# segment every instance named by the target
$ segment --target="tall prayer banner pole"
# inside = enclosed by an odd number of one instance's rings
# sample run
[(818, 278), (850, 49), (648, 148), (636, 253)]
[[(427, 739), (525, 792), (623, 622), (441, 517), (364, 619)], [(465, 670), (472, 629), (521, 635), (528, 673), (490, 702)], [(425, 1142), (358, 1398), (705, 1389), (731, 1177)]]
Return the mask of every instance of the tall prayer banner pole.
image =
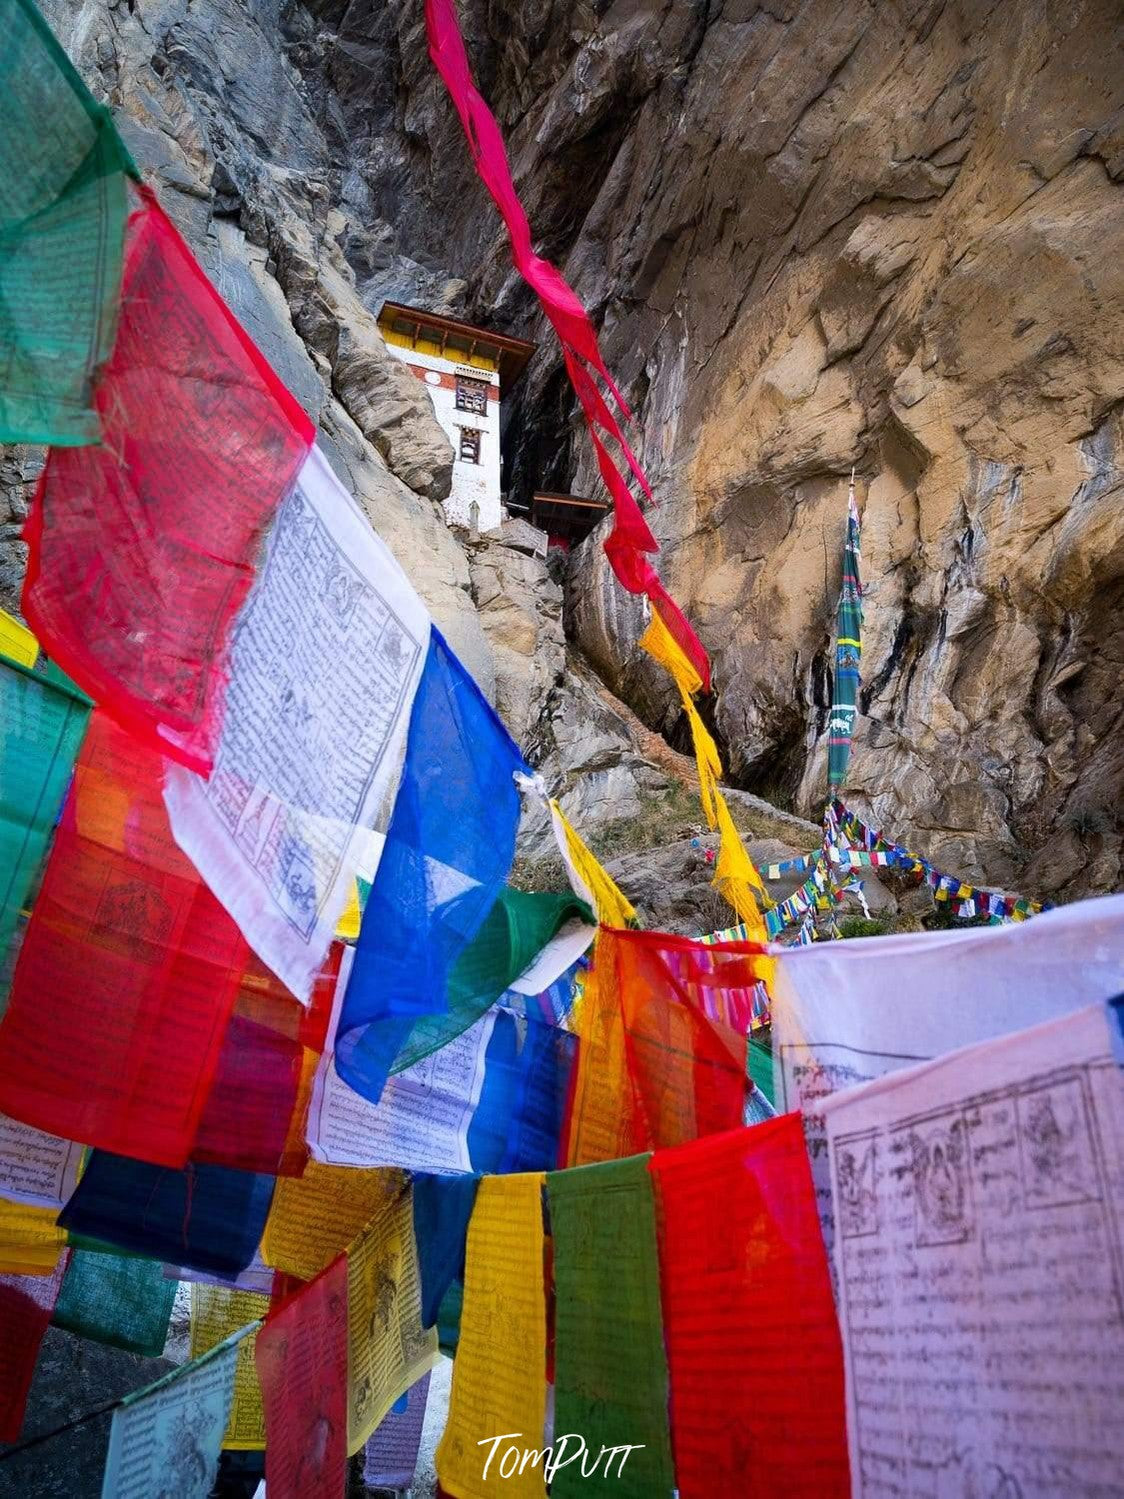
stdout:
[[(837, 608), (835, 666), (829, 724), (828, 755), (828, 795), (824, 810), (822, 858), (825, 866), (830, 937), (840, 934), (835, 919), (835, 907), (843, 888), (836, 871), (840, 857), (837, 843), (839, 830), (835, 810), (835, 800), (844, 783), (849, 763), (861, 676), (862, 628), (861, 529), (855, 497), (854, 470), (852, 466), (848, 495), (848, 507), (841, 586)], [(800, 937), (805, 942), (812, 939), (814, 922), (806, 921)], [(858, 888), (861, 897), (861, 885), (852, 881), (849, 886)]]
[(842, 581), (837, 611), (837, 629), (834, 683), (829, 725), (828, 766), (829, 800), (834, 798), (842, 788), (848, 770), (861, 675), (862, 630), (861, 527), (855, 499), (854, 469), (852, 469), (848, 498), (848, 511)]

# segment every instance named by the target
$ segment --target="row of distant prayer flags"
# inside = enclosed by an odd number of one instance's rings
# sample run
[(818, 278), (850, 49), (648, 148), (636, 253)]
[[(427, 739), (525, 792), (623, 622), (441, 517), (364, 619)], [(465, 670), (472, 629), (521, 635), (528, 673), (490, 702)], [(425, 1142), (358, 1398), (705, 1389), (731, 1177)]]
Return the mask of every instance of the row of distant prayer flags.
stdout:
[(941, 871), (928, 859), (889, 839), (885, 833), (868, 825), (836, 797), (827, 809), (835, 830), (832, 840), (809, 854), (770, 864), (764, 870), (765, 879), (774, 881), (811, 871), (799, 888), (765, 915), (769, 936), (778, 936), (786, 927), (840, 895), (838, 875), (868, 868), (892, 868), (919, 875), (934, 892), (934, 899), (965, 921), (982, 915), (1003, 921), (1020, 921), (1050, 908), (1049, 904), (978, 886)]

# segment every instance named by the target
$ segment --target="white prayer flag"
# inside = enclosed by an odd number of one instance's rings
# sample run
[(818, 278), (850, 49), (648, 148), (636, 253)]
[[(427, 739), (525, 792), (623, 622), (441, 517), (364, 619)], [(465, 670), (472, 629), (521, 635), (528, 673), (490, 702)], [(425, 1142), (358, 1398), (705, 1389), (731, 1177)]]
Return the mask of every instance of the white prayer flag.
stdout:
[(430, 617), (402, 570), (339, 483), (323, 455), (314, 447), (276, 517), (256, 582), (235, 624), (222, 730), (209, 780), (169, 764), (164, 794), (174, 836), (256, 952), (297, 997), (307, 1003), (358, 870), (371, 845), (370, 830), (388, 821), (404, 755), (410, 712), (428, 647)]
[(836, 1266), (846, 1370), (852, 1489), (855, 1499), (985, 1496), (1002, 1499), (1118, 1493), (1124, 1463), (1124, 1076), (1112, 1056), (1106, 1006), (1102, 1004), (837, 1094), (824, 1102), (837, 1233)]
[(778, 1110), (802, 1109), (828, 1255), (832, 1252), (834, 1229), (823, 1126), (823, 1102), (835, 1092), (944, 1053), (1066, 1014), (1124, 990), (1124, 895), (1079, 902), (1016, 925), (951, 932), (926, 932), (822, 943), (808, 947), (779, 949), (772, 1009), (775, 1093)]
[(497, 1014), (493, 1008), (463, 1033), (411, 1067), (390, 1076), (376, 1105), (357, 1093), (339, 1078), (334, 1061), (334, 1037), (351, 967), (351, 950), (346, 951), (342, 961), (327, 1045), (315, 1078), (308, 1116), (307, 1141), (313, 1158), (326, 1164), (366, 1168), (393, 1166), (425, 1173), (469, 1173), (472, 1169), (468, 1148), (468, 1131), (483, 1087), (486, 1052)]

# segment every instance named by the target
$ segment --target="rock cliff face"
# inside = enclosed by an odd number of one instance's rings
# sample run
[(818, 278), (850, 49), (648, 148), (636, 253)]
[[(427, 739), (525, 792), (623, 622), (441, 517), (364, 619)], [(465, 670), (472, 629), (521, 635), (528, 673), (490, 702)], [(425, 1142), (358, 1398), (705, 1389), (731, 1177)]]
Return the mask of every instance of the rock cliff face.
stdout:
[[(815, 818), (825, 781), (831, 633), (848, 475), (853, 465), (865, 517), (866, 653), (850, 800), (954, 870), (1027, 890), (1073, 893), (1120, 883), (1124, 756), (1124, 507), (1121, 503), (1124, 123), (1119, 12), (1110, 1), (861, 0), (461, 0), (478, 80), (499, 114), (541, 250), (561, 263), (601, 327), (605, 354), (637, 410), (636, 440), (655, 484), (662, 570), (713, 654), (716, 694), (708, 708), (734, 782)], [(555, 350), (510, 264), (498, 221), (473, 175), (456, 120), (425, 55), (421, 0), (45, 0), (48, 15), (220, 286), (318, 423), (331, 455), (479, 678), (593, 818), (639, 807), (655, 772), (628, 734), (603, 737), (605, 705), (589, 682), (561, 683), (560, 599), (536, 559), (491, 541), (470, 555), (439, 520), (452, 457), (421, 388), (383, 351), (373, 319), (384, 296), (418, 301), (542, 340), (507, 409), (507, 487), (592, 490), (592, 463)], [(615, 586), (593, 538), (573, 558), (564, 598), (569, 642), (644, 722), (684, 748), (679, 712), (659, 674), (634, 648), (640, 609)], [(15, 453), (0, 471), (11, 515), (0, 536), (0, 589), (17, 586), (16, 526), (33, 460)]]
[[(639, 408), (638, 435), (656, 486), (664, 575), (698, 626), (715, 662), (714, 721), (735, 778), (813, 815), (824, 790), (831, 631), (848, 474), (853, 464), (865, 513), (866, 653), (851, 799), (956, 870), (1050, 892), (1104, 887), (1120, 881), (1124, 622), (1124, 516), (1120, 460), (1124, 308), (1121, 17), (1113, 4), (843, 3), (618, 4), (591, 8), (491, 5), (477, 56), (509, 131), (532, 218), (603, 325), (605, 354)], [(630, 647), (641, 621), (590, 542), (575, 565), (572, 630), (603, 676), (652, 723), (673, 730), (678, 712), (659, 678)], [(579, 436), (570, 440), (554, 362), (540, 358), (525, 389), (527, 478), (540, 460), (553, 415), (568, 484), (589, 487), (592, 468)], [(511, 298), (502, 261), (490, 248), (471, 283), (482, 306)]]

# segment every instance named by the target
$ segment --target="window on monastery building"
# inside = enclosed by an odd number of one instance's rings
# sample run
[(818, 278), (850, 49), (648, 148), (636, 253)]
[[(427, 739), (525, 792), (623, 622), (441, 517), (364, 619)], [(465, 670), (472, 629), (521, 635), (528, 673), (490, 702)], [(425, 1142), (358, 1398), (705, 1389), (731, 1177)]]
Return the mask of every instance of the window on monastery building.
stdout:
[(457, 375), (455, 383), (455, 405), (457, 410), (481, 414), (485, 414), (487, 410), (488, 390), (487, 382)]
[(480, 460), (481, 440), (481, 432), (477, 429), (462, 427), (460, 431), (460, 444), (459, 457), (463, 461), (479, 464)]

